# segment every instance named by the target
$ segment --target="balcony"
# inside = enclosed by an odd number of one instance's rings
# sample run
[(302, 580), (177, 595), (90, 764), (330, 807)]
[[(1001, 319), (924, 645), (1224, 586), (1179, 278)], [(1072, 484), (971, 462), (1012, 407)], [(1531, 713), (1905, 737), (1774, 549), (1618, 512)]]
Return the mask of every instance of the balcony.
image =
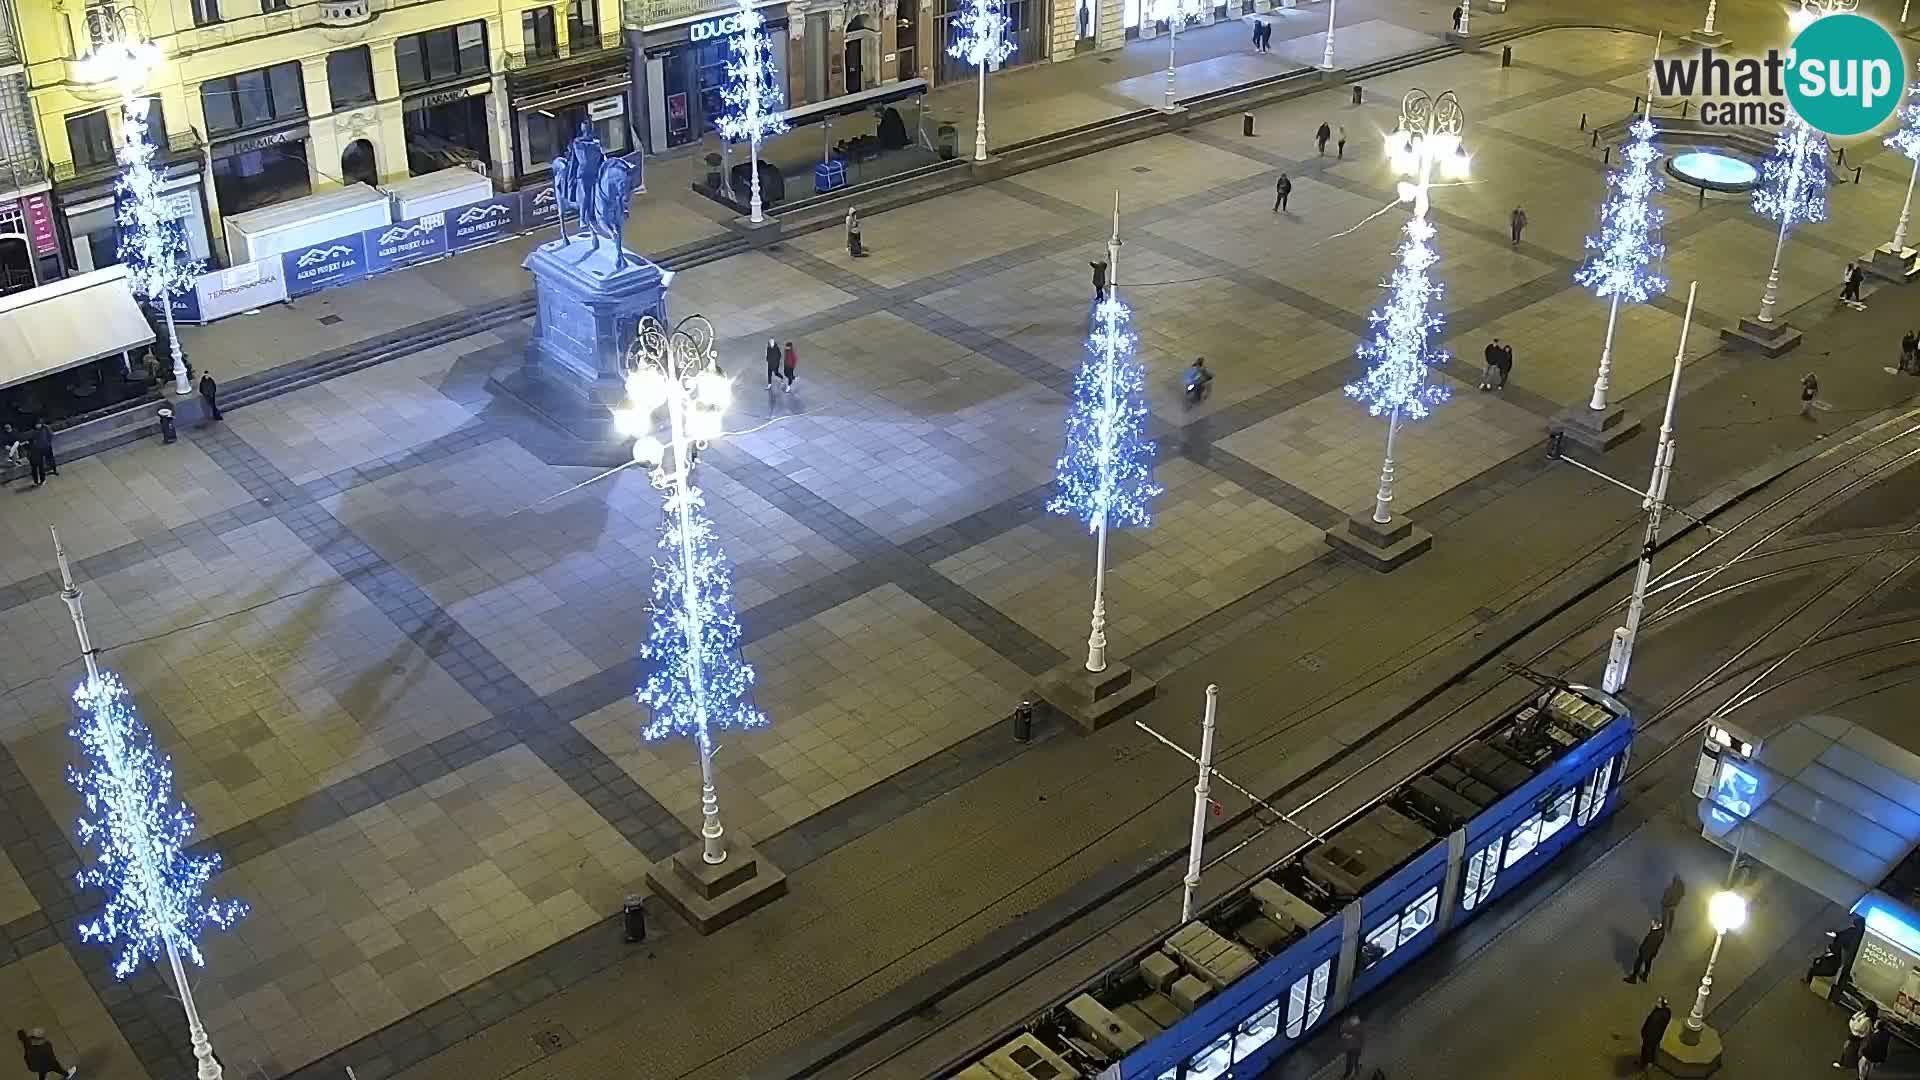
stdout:
[[(109, 177), (119, 169), (117, 160), (110, 159), (99, 163), (76, 164), (73, 160), (51, 162), (51, 169), (47, 177), (55, 184), (70, 184), (78, 182), (88, 182)], [(190, 128), (185, 131), (169, 133), (165, 145), (156, 148), (154, 163), (162, 167), (189, 158), (198, 158), (205, 143), (195, 128)], [(4, 165), (0, 165), (0, 177), (4, 176)]]
[(322, 0), (315, 6), (317, 10), (316, 20), (320, 26), (342, 28), (363, 25), (371, 20), (376, 12), (373, 0)]
[(616, 32), (599, 36), (583, 36), (570, 39), (564, 46), (557, 45), (553, 48), (504, 52), (504, 70), (511, 73), (529, 71), (558, 66), (624, 49), (623, 34)]

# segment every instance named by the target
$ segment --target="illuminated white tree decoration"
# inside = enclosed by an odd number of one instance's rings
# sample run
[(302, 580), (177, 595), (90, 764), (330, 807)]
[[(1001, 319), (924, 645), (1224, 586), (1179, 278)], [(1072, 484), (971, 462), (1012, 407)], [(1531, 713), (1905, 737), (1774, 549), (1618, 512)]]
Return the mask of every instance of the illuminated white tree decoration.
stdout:
[[(633, 461), (651, 467), (651, 483), (665, 494), (665, 513), (653, 572), (650, 632), (639, 653), (648, 670), (636, 696), (650, 715), (640, 734), (649, 742), (679, 735), (695, 740), (702, 772), (702, 858), (710, 865), (727, 860), (713, 768), (714, 736), (718, 730), (764, 728), (769, 720), (747, 697), (756, 676), (738, 652), (741, 633), (732, 592), (732, 571), (690, 478), (700, 450), (722, 434), (722, 417), (731, 397), (730, 384), (717, 367), (712, 324), (696, 314), (670, 331), (651, 317), (644, 319), (628, 359), (628, 407), (614, 412), (617, 430), (634, 439)], [(665, 409), (668, 439), (665, 443), (652, 434), (655, 413)]]
[(1826, 138), (1790, 111), (1789, 120), (1777, 135), (1774, 151), (1761, 164), (1761, 184), (1753, 191), (1752, 204), (1756, 212), (1779, 223), (1776, 244), (1757, 319), (1760, 323), (1772, 323), (1778, 296), (1781, 258), (1789, 232), (1796, 224), (1824, 222), (1827, 212), (1826, 192), (1828, 183)]
[(171, 354), (176, 358), (177, 382), (183, 384), (186, 374), (175, 323), (172, 297), (191, 291), (203, 267), (187, 250), (184, 228), (166, 213), (158, 175), (151, 164), (155, 148), (148, 138), (147, 111), (151, 99), (139, 97), (124, 107), (122, 141), (116, 155), (122, 168), (116, 184), (119, 253), (129, 275), (129, 283), (135, 293), (158, 306), (163, 313)]
[(775, 81), (770, 39), (764, 31), (765, 19), (752, 5), (752, 0), (741, 0), (734, 17), (739, 29), (729, 38), (730, 58), (726, 69), (727, 83), (723, 90), (724, 109), (717, 121), (719, 132), (730, 141), (747, 141), (751, 147), (750, 220), (756, 223), (764, 221), (758, 162), (761, 142), (790, 130), (781, 112), (785, 96)]
[(1117, 298), (1118, 200), (1110, 249), (1108, 296), (1096, 304), (1086, 347), (1088, 355), (1076, 376), (1063, 453), (1056, 463), (1056, 492), (1047, 505), (1049, 513), (1077, 517), (1097, 536), (1095, 588), (1086, 670), (1099, 673), (1107, 667), (1105, 584), (1108, 529), (1112, 526), (1141, 528), (1151, 524), (1150, 501), (1165, 491), (1152, 476), (1156, 447), (1144, 434), (1148, 411), (1144, 395), (1145, 370), (1134, 358), (1136, 339), (1131, 329), (1132, 311)]
[(1417, 88), (1403, 97), (1398, 129), (1386, 141), (1394, 173), (1413, 178), (1398, 182), (1398, 199), (1412, 204), (1413, 213), (1404, 229), (1405, 238), (1396, 252), (1399, 262), (1389, 281), (1386, 307), (1371, 313), (1372, 336), (1357, 352), (1368, 367), (1362, 379), (1343, 388), (1348, 396), (1365, 403), (1370, 415), (1389, 418), (1386, 446), (1372, 521), (1389, 524), (1395, 474), (1395, 441), (1401, 421), (1422, 419), (1450, 396), (1445, 386), (1427, 383), (1427, 367), (1447, 362), (1446, 353), (1432, 344), (1444, 320), (1434, 308), (1444, 289), (1429, 273), (1438, 257), (1431, 243), (1436, 232), (1427, 218), (1432, 174), (1437, 166), (1451, 179), (1463, 179), (1469, 165), (1460, 138), (1465, 116), (1451, 90), (1435, 98)]
[(1609, 300), (1609, 312), (1598, 371), (1588, 407), (1594, 412), (1608, 409), (1613, 340), (1621, 303), (1640, 304), (1664, 292), (1667, 280), (1652, 268), (1665, 252), (1656, 235), (1665, 215), (1652, 204), (1652, 196), (1665, 186), (1654, 165), (1662, 156), (1654, 142), (1657, 131), (1646, 113), (1629, 128), (1631, 137), (1622, 149), (1623, 165), (1607, 177), (1611, 191), (1601, 210), (1600, 233), (1585, 240), (1590, 257), (1575, 274), (1575, 281)]
[(1899, 113), (1899, 128), (1884, 140), (1884, 144), (1912, 162), (1909, 184), (1889, 249), (1892, 254), (1910, 260), (1914, 255), (1906, 246), (1910, 221), (1911, 207), (1916, 180), (1920, 180), (1920, 78), (1909, 85), (1906, 102)]
[(1148, 0), (1151, 5), (1149, 13), (1153, 20), (1167, 22), (1169, 39), (1167, 76), (1162, 111), (1169, 112), (1180, 111), (1175, 99), (1175, 52), (1179, 30), (1189, 22), (1199, 17), (1203, 10), (1199, 5), (1205, 0)]
[(80, 845), (93, 850), (94, 860), (75, 875), (81, 887), (100, 890), (106, 903), (98, 915), (78, 927), (82, 940), (117, 948), (112, 971), (124, 980), (146, 963), (166, 958), (186, 1015), (199, 1080), (221, 1080), (222, 1073), (193, 1000), (184, 962), (205, 966), (198, 940), (208, 925), (227, 929), (249, 912), (243, 901), (209, 899), (204, 892), (220, 865), (219, 855), (191, 855), (186, 848), (196, 826), (192, 810), (174, 797), (172, 762), (155, 748), (151, 731), (141, 722), (119, 677), (99, 670), (74, 582), (56, 530), (53, 541), (64, 584), (63, 593), (81, 645), (88, 678), (73, 694), (78, 717), (70, 732), (86, 758), (85, 766), (68, 766), (68, 782), (83, 797), (84, 807), (77, 829)]
[(948, 54), (976, 67), (978, 80), (975, 161), (987, 161), (987, 123), (985, 113), (985, 77), (989, 69), (997, 69), (1016, 49), (1007, 39), (1010, 23), (1005, 8), (1005, 0), (965, 0), (964, 5), (954, 17), (956, 39)]

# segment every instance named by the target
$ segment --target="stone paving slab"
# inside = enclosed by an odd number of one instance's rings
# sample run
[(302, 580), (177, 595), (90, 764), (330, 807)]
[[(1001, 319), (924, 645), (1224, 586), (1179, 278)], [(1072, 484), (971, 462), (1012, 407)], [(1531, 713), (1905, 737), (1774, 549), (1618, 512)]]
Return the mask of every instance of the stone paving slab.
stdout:
[[(1283, 53), (1255, 54), (1250, 52), (1225, 55), (1195, 62), (1176, 63), (1175, 95), (1177, 100), (1283, 74), (1306, 67), (1309, 63), (1288, 60)], [(1107, 92), (1131, 100), (1140, 106), (1159, 107), (1164, 103), (1167, 80), (1163, 72), (1141, 75), (1109, 85)], [(1156, 39), (1164, 50), (1167, 46), (1163, 36)], [(1178, 56), (1176, 41), (1174, 56)]]
[(1126, 215), (1204, 191), (1225, 182), (1263, 172), (1261, 163), (1206, 147), (1193, 147), (1174, 139), (1150, 139), (1020, 174), (1003, 186), (1040, 192), (1104, 217), (1112, 213), (1115, 192), (1121, 194), (1121, 211)]
[[(1156, 477), (1169, 491), (1153, 505), (1154, 525), (1150, 530), (1117, 530), (1109, 537), (1109, 651), (1126, 656), (1317, 557), (1323, 551), (1321, 530), (1199, 465), (1178, 459), (1161, 464)], [(1083, 651), (1089, 630), (1094, 542), (1077, 520), (1051, 517), (1013, 529), (937, 563), (935, 568), (1071, 655)], [(1060, 573), (1066, 566), (1079, 568), (1080, 575)]]
[[(765, 730), (723, 735), (716, 763), (724, 820), (758, 838), (767, 838), (977, 733), (1026, 683), (1025, 675), (897, 586), (888, 584), (752, 644), (745, 654), (756, 670), (755, 702), (779, 721)], [(637, 737), (646, 712), (630, 696), (577, 722), (578, 727), (660, 802), (692, 829), (701, 822), (697, 753), (683, 738), (648, 745)]]
[[(1600, 343), (1605, 337), (1608, 302), (1593, 297), (1590, 304), (1576, 306), (1558, 300), (1536, 303), (1499, 318), (1466, 339), (1451, 341), (1458, 372), (1478, 377), (1486, 342), (1494, 337), (1530, 344), (1517, 348), (1511, 383), (1552, 401), (1576, 403), (1591, 391), (1599, 363)], [(1646, 305), (1622, 305), (1615, 329), (1609, 397), (1618, 401), (1652, 384), (1665, 382), (1671, 374), (1673, 353), (1678, 346), (1682, 318)], [(1689, 364), (1719, 347), (1718, 336), (1707, 332), (1696, 322), (1685, 344)], [(1639, 419), (1656, 426), (1660, 417), (1657, 412)]]
[(9, 858), (0, 852), (0, 926), (12, 923), (39, 910), (37, 902)]
[[(1335, 35), (1335, 65), (1341, 69), (1352, 69), (1381, 60), (1434, 47), (1444, 39), (1377, 18), (1348, 25), (1337, 27)], [(1310, 9), (1274, 13), (1285, 23), (1292, 24), (1303, 15), (1320, 28), (1317, 32), (1277, 41), (1272, 55), (1302, 66), (1319, 66), (1324, 59), (1326, 38), (1326, 13), (1317, 6)]]
[(0, 1009), (17, 1029), (44, 1028), (62, 1063), (84, 1075), (142, 1080), (150, 1075), (122, 1037), (114, 1021), (66, 949), (47, 947), (0, 968)]
[[(934, 203), (915, 204), (866, 219), (863, 223), (863, 244), (870, 254), (853, 266), (860, 276), (884, 287), (896, 287), (940, 274), (1019, 245), (1061, 232), (1066, 224), (1047, 211), (1002, 194), (991, 187), (978, 187), (946, 196)], [(845, 239), (842, 231), (824, 230), (789, 241), (790, 246), (804, 253), (838, 263), (844, 260)], [(967, 221), (967, 228), (954, 229), (955, 221)]]

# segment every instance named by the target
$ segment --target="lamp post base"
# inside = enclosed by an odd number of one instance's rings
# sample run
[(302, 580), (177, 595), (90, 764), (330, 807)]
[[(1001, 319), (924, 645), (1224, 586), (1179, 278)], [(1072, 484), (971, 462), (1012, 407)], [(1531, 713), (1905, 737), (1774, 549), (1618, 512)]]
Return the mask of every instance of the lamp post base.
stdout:
[(1878, 278), (1897, 284), (1906, 284), (1920, 274), (1920, 267), (1916, 267), (1916, 256), (1920, 254), (1912, 247), (1896, 249), (1890, 244), (1884, 244), (1877, 247), (1869, 254), (1861, 258), (1860, 263), (1864, 272)]
[(1623, 407), (1611, 404), (1607, 409), (1597, 411), (1585, 406), (1576, 406), (1559, 413), (1548, 426), (1549, 433), (1562, 433), (1566, 439), (1589, 450), (1605, 452), (1634, 436), (1641, 428), (1641, 421), (1629, 417)]
[(1730, 43), (1730, 39), (1724, 34), (1717, 31), (1709, 32), (1702, 29), (1696, 29), (1683, 35), (1681, 39), (1691, 44), (1702, 48), (1725, 49)]
[(648, 870), (647, 882), (654, 891), (702, 935), (710, 934), (785, 894), (787, 890), (786, 875), (760, 854), (740, 831), (730, 828), (727, 834), (727, 859), (720, 864), (705, 863), (700, 842), (682, 849)]
[(1070, 718), (1083, 733), (1091, 733), (1120, 719), (1154, 699), (1157, 689), (1156, 682), (1139, 675), (1126, 664), (1110, 659), (1101, 672), (1089, 672), (1082, 661), (1072, 660), (1040, 676), (1036, 689), (1039, 697), (1060, 713)]
[(1724, 342), (1760, 353), (1770, 358), (1780, 356), (1798, 347), (1802, 339), (1802, 333), (1782, 320), (1765, 322), (1743, 317), (1737, 327), (1721, 329), (1721, 337)]
[(1393, 521), (1384, 525), (1375, 522), (1370, 513), (1362, 512), (1324, 534), (1326, 542), (1337, 551), (1377, 571), (1385, 572), (1393, 570), (1430, 549), (1434, 538), (1430, 532), (1416, 527), (1403, 515), (1396, 515)]
[(1464, 32), (1449, 30), (1445, 32), (1445, 38), (1448, 42), (1457, 46), (1464, 51), (1477, 51), (1480, 46), (1478, 36), (1470, 31)]
[(1690, 1078), (1708, 1077), (1717, 1070), (1722, 1062), (1723, 1048), (1720, 1034), (1710, 1025), (1704, 1025), (1698, 1033), (1687, 1028), (1684, 1018), (1676, 1017), (1670, 1024), (1656, 1052), (1656, 1063), (1662, 1070), (1675, 1077)]

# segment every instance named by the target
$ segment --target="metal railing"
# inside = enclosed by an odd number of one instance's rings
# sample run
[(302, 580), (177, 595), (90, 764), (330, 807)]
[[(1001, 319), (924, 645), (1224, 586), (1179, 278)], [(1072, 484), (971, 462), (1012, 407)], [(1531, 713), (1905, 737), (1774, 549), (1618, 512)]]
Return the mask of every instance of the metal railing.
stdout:
[(503, 69), (508, 72), (521, 71), (593, 55), (598, 55), (621, 49), (624, 43), (623, 35), (617, 32), (597, 36), (589, 35), (572, 38), (563, 45), (556, 42), (551, 48), (523, 50), (509, 50), (504, 53)]

